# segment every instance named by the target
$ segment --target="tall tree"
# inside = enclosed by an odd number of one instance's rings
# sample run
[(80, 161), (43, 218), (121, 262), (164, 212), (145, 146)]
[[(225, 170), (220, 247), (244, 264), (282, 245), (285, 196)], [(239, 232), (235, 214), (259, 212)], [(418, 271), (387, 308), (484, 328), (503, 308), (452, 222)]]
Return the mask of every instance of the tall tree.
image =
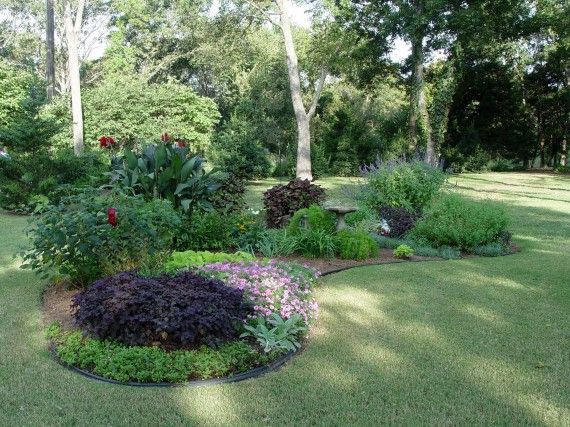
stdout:
[(66, 38), (68, 61), (68, 69), (71, 97), (71, 102), (73, 126), (73, 142), (74, 152), (77, 156), (81, 155), (84, 147), (83, 118), (81, 95), (80, 65), (79, 56), (79, 38), (83, 21), (83, 15), (85, 7), (85, 0), (79, 0), (73, 12), (72, 9), (71, 0), (65, 0), (64, 7), (65, 38)]
[(55, 31), (54, 8), (54, 4), (53, 0), (46, 0), (46, 76), (47, 98), (50, 102), (54, 95), (55, 89)]
[(307, 109), (303, 101), (303, 94), (297, 52), (293, 36), (293, 30), (291, 22), (291, 0), (274, 0), (270, 3), (251, 0), (247, 2), (257, 13), (261, 13), (267, 20), (280, 29), (283, 38), (289, 83), (289, 88), (297, 126), (297, 150), (296, 173), (297, 178), (312, 180), (311, 153), (311, 143), (310, 122), (316, 111), (318, 103), (327, 75), (326, 69), (322, 65), (315, 87), (311, 102)]

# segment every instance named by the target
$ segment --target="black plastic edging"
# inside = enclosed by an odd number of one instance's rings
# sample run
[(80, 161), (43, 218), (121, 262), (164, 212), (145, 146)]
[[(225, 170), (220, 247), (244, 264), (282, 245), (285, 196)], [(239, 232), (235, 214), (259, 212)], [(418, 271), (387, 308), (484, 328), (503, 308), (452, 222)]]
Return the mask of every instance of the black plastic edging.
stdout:
[(320, 274), (321, 277), (342, 272), (350, 269), (366, 267), (375, 266), (387, 265), (394, 264), (411, 263), (428, 262), (438, 262), (445, 261), (448, 259), (442, 258), (434, 258), (430, 259), (403, 260), (384, 262), (355, 265), (344, 267), (338, 269), (332, 270)]
[(54, 347), (52, 346), (50, 351), (55, 360), (62, 366), (81, 375), (91, 379), (106, 383), (118, 385), (123, 385), (135, 387), (197, 387), (202, 386), (226, 384), (245, 380), (261, 376), (270, 372), (276, 371), (292, 358), (295, 352), (291, 351), (285, 354), (267, 365), (261, 366), (242, 373), (225, 377), (200, 380), (194, 380), (182, 383), (177, 383), (159, 382), (153, 383), (131, 382), (122, 382), (102, 377), (89, 371), (66, 364), (58, 357)]

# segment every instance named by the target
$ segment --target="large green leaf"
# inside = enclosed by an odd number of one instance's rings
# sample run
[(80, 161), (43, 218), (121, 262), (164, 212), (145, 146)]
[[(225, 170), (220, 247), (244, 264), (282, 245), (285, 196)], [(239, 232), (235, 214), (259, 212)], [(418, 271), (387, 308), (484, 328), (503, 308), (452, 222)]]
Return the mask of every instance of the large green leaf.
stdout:
[(167, 150), (165, 144), (161, 144), (157, 146), (155, 153), (155, 169), (157, 170), (161, 168), (166, 162), (167, 158)]
[(181, 181), (184, 182), (188, 179), (188, 177), (193, 171), (197, 162), (199, 159), (198, 157), (194, 157), (190, 159), (183, 165), (181, 172)]

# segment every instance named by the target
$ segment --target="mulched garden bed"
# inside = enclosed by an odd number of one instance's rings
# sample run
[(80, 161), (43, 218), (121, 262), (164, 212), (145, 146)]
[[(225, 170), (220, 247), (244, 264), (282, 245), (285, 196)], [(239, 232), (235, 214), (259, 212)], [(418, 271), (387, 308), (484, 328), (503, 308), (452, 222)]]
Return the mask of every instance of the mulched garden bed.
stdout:
[(380, 248), (378, 257), (368, 259), (360, 261), (356, 260), (349, 260), (337, 258), (332, 258), (328, 259), (324, 258), (316, 258), (316, 259), (297, 256), (281, 257), (280, 260), (287, 261), (291, 261), (306, 265), (315, 268), (323, 274), (330, 274), (330, 273), (355, 267), (371, 265), (387, 264), (396, 263), (409, 262), (428, 261), (443, 260), (442, 258), (436, 257), (429, 257), (413, 256), (408, 260), (399, 259), (394, 257), (392, 249)]

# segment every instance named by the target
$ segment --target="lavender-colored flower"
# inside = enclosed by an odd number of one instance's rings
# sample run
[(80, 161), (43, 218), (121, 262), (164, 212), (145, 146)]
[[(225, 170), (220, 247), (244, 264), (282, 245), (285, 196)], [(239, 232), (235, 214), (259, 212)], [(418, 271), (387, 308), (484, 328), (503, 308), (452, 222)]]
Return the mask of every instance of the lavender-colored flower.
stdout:
[(277, 312), (284, 318), (288, 318), (298, 313), (308, 323), (316, 318), (318, 307), (316, 300), (312, 296), (312, 287), (320, 273), (310, 267), (270, 260), (266, 262), (257, 261), (245, 263), (216, 263), (203, 266), (199, 269), (207, 274), (221, 279), (229, 286), (244, 291), (244, 296), (250, 299), (254, 306), (254, 317), (267, 316)]

